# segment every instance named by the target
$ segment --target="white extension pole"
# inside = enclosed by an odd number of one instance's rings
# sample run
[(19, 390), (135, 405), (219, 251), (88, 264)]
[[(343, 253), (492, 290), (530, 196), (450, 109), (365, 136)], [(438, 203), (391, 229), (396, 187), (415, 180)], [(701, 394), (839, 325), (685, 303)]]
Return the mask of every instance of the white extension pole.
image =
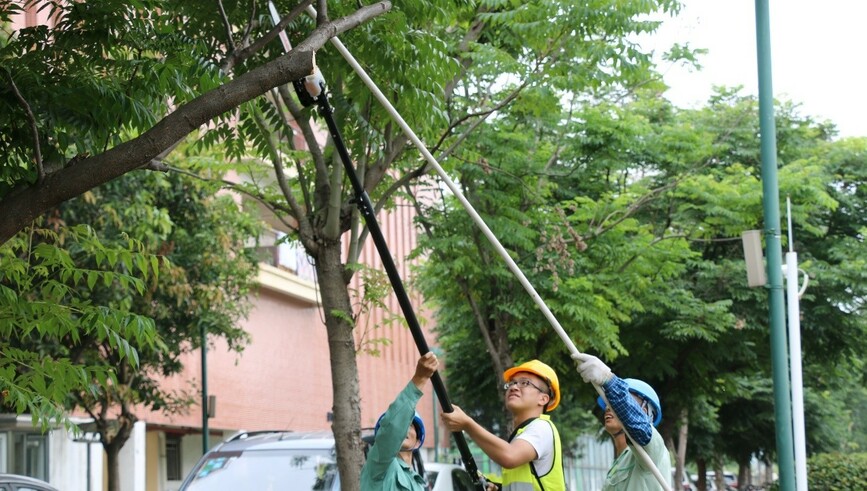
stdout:
[(801, 343), (799, 298), (800, 297), (798, 276), (799, 276), (797, 253), (793, 251), (793, 243), (790, 200), (786, 199), (789, 218), (789, 250), (786, 254), (786, 263), (783, 268), (786, 278), (788, 331), (790, 362), (793, 434), (796, 480), (796, 490), (801, 491), (807, 491), (807, 475), (805, 425), (803, 394)]
[[(550, 310), (509, 254), (476, 211), (421, 141), (352, 55), (337, 37), (331, 37), (331, 42), (358, 75), (428, 162), (436, 171), (446, 185), (460, 202), (472, 219), (481, 230), (534, 301), (573, 355), (580, 353)], [(664, 478), (654, 464), (643, 448), (635, 442), (627, 431), (627, 435), (633, 442), (633, 448), (644, 462), (647, 468), (651, 469), (654, 475), (665, 491), (672, 491), (669, 482), (670, 477)], [(313, 7), (307, 6), (307, 13), (316, 19), (316, 12)], [(594, 384), (597, 393), (607, 401), (601, 388)]]

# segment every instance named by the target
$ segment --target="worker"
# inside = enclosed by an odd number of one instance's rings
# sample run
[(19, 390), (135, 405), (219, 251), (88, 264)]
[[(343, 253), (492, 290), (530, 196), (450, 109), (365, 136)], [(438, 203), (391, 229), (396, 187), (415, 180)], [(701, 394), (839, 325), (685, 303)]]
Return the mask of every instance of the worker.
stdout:
[(423, 390), (428, 381), (438, 368), (438, 361), (434, 353), (429, 352), (419, 358), (413, 377), (388, 408), (379, 418), (375, 426), (375, 438), (361, 473), (360, 488), (366, 491), (385, 491), (400, 490), (423, 491), (427, 489), (424, 477), (415, 470), (412, 465), (413, 451), (421, 447), (425, 437), (425, 427), (422, 419), (415, 410), (417, 404), (423, 394)]
[(578, 371), (584, 381), (600, 387), (611, 406), (607, 405), (602, 397), (598, 398), (597, 403), (604, 411), (604, 428), (611, 437), (615, 448), (615, 459), (608, 471), (602, 491), (654, 491), (663, 489), (649, 465), (636, 456), (627, 437), (627, 432), (645, 451), (662, 476), (671, 476), (671, 464), (670, 455), (662, 437), (655, 427), (662, 421), (662, 412), (660, 400), (655, 390), (646, 382), (636, 379), (622, 379), (613, 374), (609, 367), (597, 357), (581, 353), (572, 356), (579, 363)]
[(512, 416), (512, 423), (514, 430), (508, 440), (500, 438), (481, 426), (455, 404), (453, 412), (441, 414), (444, 424), (451, 432), (466, 431), (469, 436), (489, 457), (503, 468), (501, 486), (504, 491), (561, 491), (566, 489), (562, 458), (562, 449), (559, 434), (548, 413), (557, 407), (560, 401), (560, 388), (557, 375), (548, 365), (538, 360), (532, 360), (504, 371), (505, 404)]

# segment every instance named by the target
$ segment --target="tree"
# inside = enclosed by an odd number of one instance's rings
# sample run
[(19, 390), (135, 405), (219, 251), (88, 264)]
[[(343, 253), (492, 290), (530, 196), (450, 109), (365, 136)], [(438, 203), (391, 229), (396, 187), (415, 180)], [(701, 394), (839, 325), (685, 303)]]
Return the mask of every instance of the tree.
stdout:
[[(151, 345), (136, 344), (134, 352), (128, 341), (83, 329), (69, 331), (60, 336), (22, 341), (20, 348), (56, 359), (71, 360), (97, 373), (109, 373), (111, 377), (107, 383), (70, 387), (62, 397), (68, 409), (80, 409), (90, 415), (107, 455), (108, 489), (115, 490), (120, 487), (118, 457), (137, 420), (135, 409), (141, 407), (172, 413), (186, 411), (199, 387), (193, 385), (180, 392), (170, 392), (161, 384), (164, 379), (180, 373), (183, 367), (179, 356), (201, 347), (202, 332), (224, 339), (231, 350), (241, 351), (249, 336), (235, 324), (250, 308), (249, 296), (258, 271), (254, 251), (244, 245), (259, 234), (256, 222), (239, 211), (232, 197), (226, 194), (214, 196), (215, 187), (181, 174), (166, 175), (141, 171), (129, 174), (65, 203), (47, 215), (58, 228), (76, 228), (89, 223), (103, 247), (121, 247), (130, 236), (158, 261), (159, 276), (137, 295), (112, 278), (121, 278), (126, 266), (124, 261), (116, 262), (117, 272), (99, 264), (99, 256), (71, 248), (67, 254), (80, 270), (97, 271), (102, 267), (105, 280), (84, 284), (72, 275), (57, 282), (68, 291), (73, 291), (101, 309), (134, 313), (156, 332), (158, 342)], [(21, 292), (39, 298), (38, 284)], [(44, 241), (37, 239), (31, 242), (31, 248), (39, 249)], [(40, 322), (52, 322), (50, 315), (37, 315)]]
[(165, 259), (159, 279), (143, 296), (132, 296), (113, 285), (92, 290), (90, 299), (103, 305), (123, 305), (153, 320), (161, 341), (161, 349), (139, 351), (139, 366), (124, 364), (123, 353), (110, 344), (87, 338), (77, 347), (68, 350), (63, 340), (57, 347), (59, 352), (92, 366), (116, 371), (116, 382), (99, 391), (91, 392), (78, 391), (71, 394), (70, 408), (81, 408), (92, 417), (107, 457), (108, 489), (115, 490), (120, 486), (118, 456), (138, 420), (134, 409), (141, 407), (168, 413), (186, 412), (201, 389), (195, 384), (180, 392), (168, 391), (160, 382), (182, 371), (181, 355), (201, 348), (203, 333), (211, 339), (222, 338), (231, 350), (240, 352), (249, 339), (247, 334), (236, 322), (247, 314), (258, 268), (255, 252), (247, 244), (258, 235), (259, 228), (253, 218), (240, 211), (231, 195), (215, 195), (215, 187), (181, 174), (163, 174), (140, 171), (121, 177), (61, 206), (58, 216), (68, 223), (81, 222), (96, 226), (105, 244), (126, 230), (148, 246), (148, 251)]
[[(114, 371), (103, 366), (90, 365), (68, 354), (61, 354), (48, 349), (63, 337), (70, 347), (80, 347), (84, 340), (112, 346), (117, 355), (131, 366), (138, 367), (139, 350), (155, 349), (160, 342), (152, 320), (121, 305), (107, 306), (92, 302), (90, 294), (98, 285), (118, 285), (131, 296), (144, 294), (149, 284), (156, 280), (159, 268), (157, 258), (146, 253), (141, 243), (131, 239), (109, 245), (102, 244), (91, 227), (80, 225), (57, 230), (57, 224), (43, 221), (35, 223), (0, 247), (0, 327), (3, 335), (0, 350), (0, 403), (5, 410), (32, 414), (34, 424), (46, 429), (51, 424), (66, 421), (65, 404), (70, 392), (94, 393), (117, 382)], [(79, 264), (77, 258), (88, 255), (95, 266)]]

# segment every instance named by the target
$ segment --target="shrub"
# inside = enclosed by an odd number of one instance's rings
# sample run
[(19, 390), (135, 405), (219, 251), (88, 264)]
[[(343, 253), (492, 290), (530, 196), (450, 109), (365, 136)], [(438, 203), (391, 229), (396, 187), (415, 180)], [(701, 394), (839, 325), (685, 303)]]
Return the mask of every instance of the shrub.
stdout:
[(843, 491), (861, 489), (867, 489), (867, 453), (847, 454), (831, 453), (829, 454), (817, 454), (808, 460), (808, 488), (815, 491)]

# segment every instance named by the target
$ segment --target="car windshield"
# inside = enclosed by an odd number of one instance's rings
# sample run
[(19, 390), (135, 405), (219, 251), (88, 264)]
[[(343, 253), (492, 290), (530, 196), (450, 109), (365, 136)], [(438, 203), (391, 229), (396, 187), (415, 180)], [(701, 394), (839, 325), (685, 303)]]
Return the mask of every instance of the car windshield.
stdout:
[(263, 491), (296, 490), (315, 490), (330, 491), (338, 488), (337, 468), (333, 459), (328, 455), (312, 453), (308, 450), (250, 450), (243, 452), (214, 452), (198, 467), (192, 480), (186, 490), (191, 491), (222, 491), (244, 489)]

